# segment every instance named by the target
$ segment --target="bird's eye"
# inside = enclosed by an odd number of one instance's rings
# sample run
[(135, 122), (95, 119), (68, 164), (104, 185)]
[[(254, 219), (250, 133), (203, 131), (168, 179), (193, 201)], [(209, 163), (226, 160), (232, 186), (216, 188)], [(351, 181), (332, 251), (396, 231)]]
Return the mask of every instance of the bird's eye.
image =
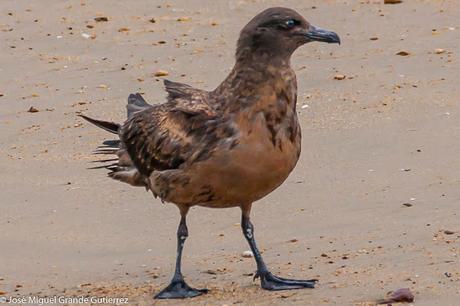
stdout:
[(288, 28), (292, 28), (300, 23), (298, 21), (293, 19), (290, 19), (285, 22), (285, 23)]

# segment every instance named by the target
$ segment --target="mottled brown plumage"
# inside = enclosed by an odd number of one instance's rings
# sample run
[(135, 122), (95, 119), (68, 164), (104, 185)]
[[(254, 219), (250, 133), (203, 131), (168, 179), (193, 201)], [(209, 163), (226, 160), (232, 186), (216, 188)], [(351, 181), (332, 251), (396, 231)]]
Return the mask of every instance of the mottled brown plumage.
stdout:
[[(97, 153), (116, 153), (118, 161), (108, 166), (112, 178), (137, 186), (143, 186), (166, 202), (171, 202), (179, 206), (185, 224), (185, 216), (189, 208), (195, 205), (217, 208), (240, 206), (243, 213), (243, 225), (245, 232), (253, 228), (248, 219), (252, 203), (268, 194), (282, 184), (294, 168), (299, 158), (301, 133), (296, 113), (297, 87), (295, 74), (290, 65), (290, 57), (299, 46), (313, 40), (339, 42), (338, 36), (334, 33), (313, 27), (304, 18), (294, 11), (286, 8), (271, 8), (254, 17), (242, 30), (238, 41), (235, 66), (227, 78), (214, 90), (209, 92), (179, 83), (164, 81), (168, 97), (166, 104), (148, 105), (139, 94), (131, 95), (128, 100), (128, 120), (122, 125), (84, 118), (119, 135), (120, 140), (101, 148)], [(170, 297), (178, 292), (169, 286), (161, 297)], [(259, 276), (265, 272), (256, 255)], [(262, 279), (262, 286), (268, 289), (268, 279)], [(246, 237), (253, 248), (251, 241), (252, 234)]]

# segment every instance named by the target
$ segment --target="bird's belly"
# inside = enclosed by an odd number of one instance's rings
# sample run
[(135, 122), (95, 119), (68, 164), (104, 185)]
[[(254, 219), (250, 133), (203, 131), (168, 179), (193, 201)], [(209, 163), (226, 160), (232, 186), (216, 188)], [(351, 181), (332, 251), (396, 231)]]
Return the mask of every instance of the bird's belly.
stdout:
[(168, 192), (164, 200), (178, 204), (191, 206), (197, 205), (215, 208), (220, 208), (238, 206), (258, 200), (271, 192), (283, 183), (295, 166), (298, 159), (300, 148), (289, 142), (282, 147), (275, 147), (272, 143), (266, 144), (253, 142), (249, 145), (241, 144), (230, 150), (224, 150), (216, 153), (205, 161), (197, 162), (185, 171), (175, 171), (158, 176), (155, 180), (157, 184), (161, 181), (166, 179)]
[(286, 179), (297, 163), (298, 157), (298, 153), (294, 151), (282, 151), (272, 146), (259, 151), (245, 152), (244, 150), (235, 152), (234, 156), (230, 159), (223, 170), (223, 177), (218, 179), (223, 183), (223, 188), (216, 186), (222, 200), (212, 204), (218, 207), (220, 205), (239, 205), (255, 201), (265, 196), (281, 185)]

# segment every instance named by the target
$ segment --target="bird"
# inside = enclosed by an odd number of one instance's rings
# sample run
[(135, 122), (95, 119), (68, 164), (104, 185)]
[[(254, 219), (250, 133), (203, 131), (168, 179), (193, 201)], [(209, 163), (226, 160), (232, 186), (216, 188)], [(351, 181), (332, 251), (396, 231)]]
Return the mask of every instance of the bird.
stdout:
[(239, 207), (241, 211), (241, 228), (255, 259), (257, 270), (253, 279), (260, 278), (261, 288), (268, 290), (284, 290), (316, 287), (317, 279), (297, 280), (283, 278), (272, 274), (264, 261), (255, 241), (254, 227), (250, 220), (251, 209), (254, 202), (263, 198), (282, 184), (295, 167), (301, 153), (301, 130), (296, 113), (297, 91), (296, 75), (290, 64), (291, 56), (298, 47), (311, 42), (340, 43), (340, 38), (335, 32), (315, 27), (292, 8), (272, 7), (261, 12), (251, 19), (241, 31), (237, 42), (234, 67), (226, 78), (211, 92), (180, 83), (164, 80), (168, 100), (160, 104), (148, 104), (139, 93), (128, 95), (127, 120), (122, 124), (96, 119), (80, 114), (81, 117), (101, 128), (118, 136), (116, 140), (107, 140), (96, 150), (95, 154), (114, 154), (114, 158), (102, 160), (106, 164), (92, 168), (106, 168), (110, 178), (136, 186), (143, 187), (164, 202), (175, 204), (180, 211), (180, 220), (177, 231), (177, 249), (175, 269), (171, 283), (153, 297), (158, 299), (191, 298), (207, 293), (208, 289), (196, 289), (186, 283), (181, 270), (181, 258), (188, 231), (186, 220), (189, 209), (194, 206), (213, 208), (224, 208)]

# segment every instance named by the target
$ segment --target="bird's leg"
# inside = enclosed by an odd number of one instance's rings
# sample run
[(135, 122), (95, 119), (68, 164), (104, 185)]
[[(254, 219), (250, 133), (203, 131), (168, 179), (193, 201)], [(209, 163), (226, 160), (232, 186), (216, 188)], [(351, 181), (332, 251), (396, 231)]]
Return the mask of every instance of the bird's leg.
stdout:
[(295, 280), (287, 279), (275, 276), (269, 271), (256, 245), (254, 237), (254, 228), (250, 220), (249, 216), (245, 216), (244, 212), (243, 210), (242, 222), (241, 224), (244, 235), (249, 244), (254, 256), (257, 266), (257, 271), (253, 279), (260, 277), (261, 281), (261, 285), (263, 289), (270, 290), (286, 290), (293, 289), (310, 288), (314, 288), (315, 284), (317, 281), (316, 279), (304, 280)]
[(185, 241), (188, 236), (188, 231), (186, 223), (186, 213), (181, 216), (181, 220), (178, 228), (177, 235), (177, 252), (175, 272), (170, 284), (164, 289), (155, 296), (155, 299), (166, 299), (185, 298), (189, 298), (198, 296), (208, 292), (208, 289), (196, 289), (191, 287), (184, 281), (183, 276), (181, 272), (181, 262), (182, 252)]

